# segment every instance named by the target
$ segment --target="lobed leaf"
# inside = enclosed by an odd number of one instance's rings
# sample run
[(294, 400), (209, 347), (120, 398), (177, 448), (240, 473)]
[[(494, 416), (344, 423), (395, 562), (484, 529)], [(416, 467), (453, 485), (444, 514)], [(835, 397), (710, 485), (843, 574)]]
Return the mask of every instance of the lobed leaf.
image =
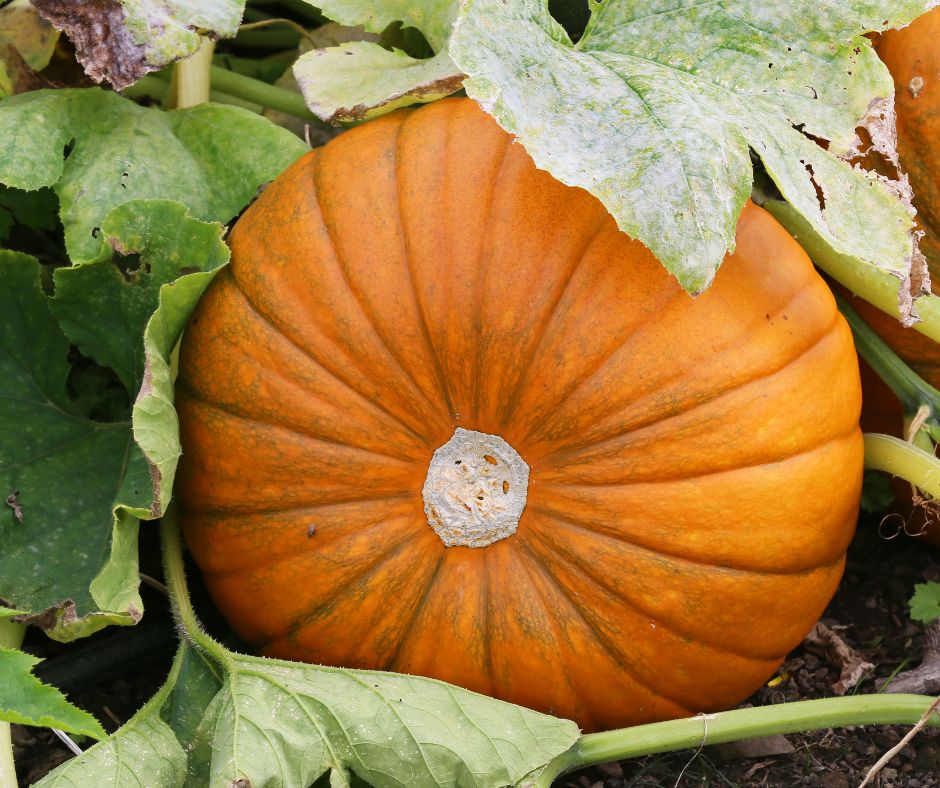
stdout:
[(916, 584), (914, 593), (909, 601), (910, 615), (913, 620), (919, 621), (925, 624), (929, 624), (940, 618), (940, 583), (934, 582)]
[(42, 660), (18, 650), (0, 647), (0, 721), (34, 726), (53, 727), (75, 734), (101, 739), (105, 737), (105, 731), (93, 716), (71, 704), (59, 690), (43, 683), (32, 674), (32, 668)]

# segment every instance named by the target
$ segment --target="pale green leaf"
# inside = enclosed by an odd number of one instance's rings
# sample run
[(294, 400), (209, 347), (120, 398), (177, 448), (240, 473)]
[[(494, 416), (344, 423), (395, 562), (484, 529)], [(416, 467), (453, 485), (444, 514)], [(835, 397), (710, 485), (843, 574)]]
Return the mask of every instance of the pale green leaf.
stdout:
[(572, 746), (580, 734), (574, 724), (429, 679), (381, 672), (336, 669), (234, 655), (226, 683), (206, 715), (215, 721), (210, 786), (221, 788), (243, 778), (252, 785), (273, 788), (304, 788), (329, 771), (332, 784), (347, 785), (349, 772), (373, 786), (474, 786), (481, 788), (512, 785)]
[(77, 3), (70, 0), (33, 0), (34, 4), (55, 27), (68, 35), (76, 49), (76, 56), (88, 75), (99, 83), (106, 80), (117, 89), (123, 89), (144, 75), (197, 52), (204, 35), (220, 38), (235, 37), (245, 4), (243, 0), (121, 0), (105, 3)]
[[(729, 0), (644, 3), (616, 0), (596, 4), (585, 34), (575, 46), (552, 19), (543, 0), (470, 0), (463, 8), (448, 49), (468, 77), (464, 88), (524, 144), (536, 162), (565, 183), (586, 188), (602, 199), (623, 230), (644, 242), (689, 291), (698, 292), (708, 285), (727, 251), (733, 250), (737, 217), (753, 183), (748, 149), (755, 151), (784, 195), (837, 250), (903, 275), (909, 268), (912, 249), (910, 212), (887, 184), (835, 157), (853, 147), (856, 127), (875, 99), (892, 95), (892, 81), (862, 33), (908, 22), (926, 7), (926, 2), (909, 0), (882, 3), (800, 0), (778, 7), (759, 0)], [(827, 152), (794, 127), (831, 141)], [(817, 185), (826, 203), (821, 208)]]
[(379, 34), (398, 21), (406, 27), (419, 29), (437, 54), (428, 59), (417, 59), (398, 48), (386, 49), (376, 43), (358, 42), (314, 50), (302, 55), (294, 65), (293, 73), (311, 111), (328, 122), (353, 121), (372, 117), (410, 104), (433, 101), (460, 89), (463, 76), (445, 49), (458, 8), (456, 3), (437, 0), (326, 0), (319, 4), (322, 11), (332, 19), (349, 26), (362, 25), (367, 32)]
[[(546, 0), (409, 0), (381, 5), (359, 0), (329, 0), (323, 11), (348, 25), (364, 21), (376, 28), (395, 19), (424, 31), (440, 57), (450, 56), (467, 92), (522, 142), (537, 164), (563, 182), (586, 189), (600, 199), (624, 231), (646, 244), (689, 292), (698, 293), (710, 283), (726, 254), (734, 249), (737, 220), (752, 187), (751, 151), (759, 157), (778, 188), (834, 250), (905, 278), (914, 257), (911, 211), (895, 184), (846, 163), (857, 151), (856, 127), (867, 126), (881, 142), (890, 137), (892, 80), (863, 33), (906, 24), (933, 4), (931, 0), (825, 0), (798, 0), (782, 7), (759, 0), (605, 0), (591, 3), (592, 15), (584, 35), (574, 44), (549, 12)], [(335, 59), (306, 57), (297, 69), (306, 73), (305, 99), (324, 116), (372, 115), (406, 103), (407, 91), (395, 70), (377, 77), (370, 65), (363, 48), (344, 72)], [(827, 140), (828, 151), (815, 140)]]
[[(196, 219), (228, 222), (254, 197), (259, 186), (275, 177), (307, 149), (301, 140), (252, 112), (235, 107), (207, 104), (171, 112), (142, 107), (116, 94), (95, 88), (29, 92), (0, 101), (0, 182), (28, 191), (51, 185), (59, 196), (69, 255), (74, 263), (97, 259), (101, 246), (98, 236), (105, 217), (117, 206), (135, 199), (171, 199), (182, 203)], [(71, 146), (67, 157), (62, 156), (67, 146)]]
[(427, 102), (442, 98), (459, 89), (463, 78), (445, 51), (429, 59), (416, 59), (397, 49), (389, 51), (375, 43), (355, 42), (309, 52), (301, 56), (293, 67), (293, 73), (311, 111), (327, 122), (353, 121), (365, 119), (418, 102)]
[(53, 727), (75, 734), (101, 739), (105, 737), (105, 731), (93, 716), (71, 704), (59, 690), (43, 683), (32, 674), (32, 668), (42, 660), (18, 650), (0, 647), (0, 721), (34, 726)]

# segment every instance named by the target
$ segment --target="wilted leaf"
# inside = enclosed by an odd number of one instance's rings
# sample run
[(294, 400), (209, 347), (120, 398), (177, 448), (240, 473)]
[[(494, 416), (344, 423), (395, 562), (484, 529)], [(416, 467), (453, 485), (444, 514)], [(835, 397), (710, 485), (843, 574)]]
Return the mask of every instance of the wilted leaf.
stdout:
[(48, 65), (54, 51), (59, 35), (58, 31), (40, 15), (36, 7), (28, 0), (13, 0), (0, 9), (0, 45), (5, 44), (13, 46), (22, 57), (26, 65), (33, 71), (39, 71)]
[(71, 0), (31, 0), (45, 18), (68, 35), (75, 47), (77, 57), (88, 75), (99, 83), (106, 80), (116, 89), (120, 90), (136, 82), (141, 76), (194, 53), (201, 44), (201, 33), (214, 38), (235, 37), (244, 7), (244, 0), (201, 0), (195, 3), (184, 0), (88, 0), (78, 3)]
[(0, 721), (36, 726), (53, 727), (75, 734), (88, 736), (98, 739), (105, 738), (105, 731), (93, 716), (71, 704), (60, 691), (39, 681), (30, 671), (42, 660), (21, 651), (0, 647)]

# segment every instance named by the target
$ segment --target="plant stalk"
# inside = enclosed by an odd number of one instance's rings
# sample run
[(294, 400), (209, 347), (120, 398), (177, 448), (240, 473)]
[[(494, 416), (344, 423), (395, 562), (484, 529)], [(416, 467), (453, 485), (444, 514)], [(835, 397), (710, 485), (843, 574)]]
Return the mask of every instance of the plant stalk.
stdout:
[(185, 574), (182, 542), (175, 505), (171, 502), (162, 518), (160, 526), (161, 546), (165, 570), (165, 577), (173, 610), (176, 615), (182, 640), (189, 642), (223, 665), (228, 665), (231, 661), (230, 652), (205, 632), (197, 618), (189, 594)]
[(864, 438), (865, 450), (865, 468), (884, 471), (907, 481), (926, 494), (936, 499), (940, 499), (940, 460), (932, 454), (910, 443), (895, 437), (879, 434), (866, 434)]
[(194, 54), (177, 62), (174, 69), (175, 90), (173, 94), (174, 106), (181, 109), (198, 105), (209, 101), (210, 83), (210, 70), (214, 48), (214, 41), (204, 36), (200, 47)]
[[(10, 722), (0, 721), (0, 786), (17, 786), (17, 781), (13, 753)], [(25, 633), (25, 625), (16, 623), (5, 617), (0, 617), (0, 647), (11, 649), (17, 649), (22, 643)]]
[[(916, 724), (934, 702), (936, 698), (916, 695), (865, 695), (804, 701), (737, 710), (598, 733), (584, 735), (570, 750), (554, 759), (535, 779), (527, 784), (527, 788), (547, 788), (560, 776), (571, 771), (602, 763), (755, 737), (853, 725), (882, 724)], [(940, 726), (940, 717), (934, 715), (928, 724)]]
[[(921, 421), (922, 429), (932, 434), (935, 440), (940, 439), (940, 426), (937, 422), (937, 417), (940, 413), (940, 392), (917, 375), (857, 313), (844, 298), (835, 293), (837, 305), (851, 328), (857, 351), (901, 401), (906, 419), (910, 421), (924, 406), (929, 410), (925, 419)], [(927, 448), (926, 444), (922, 444), (921, 448)]]
[(283, 112), (319, 125), (326, 125), (309, 110), (300, 94), (217, 66), (210, 68), (212, 88), (251, 103)]
[[(799, 213), (788, 203), (777, 200), (768, 200), (763, 205), (798, 241), (817, 267), (854, 293), (893, 317), (899, 318), (898, 299), (899, 279), (889, 273), (874, 266), (861, 263), (854, 258), (834, 251)], [(911, 328), (940, 343), (940, 297), (931, 294), (919, 297), (915, 303), (920, 320)]]

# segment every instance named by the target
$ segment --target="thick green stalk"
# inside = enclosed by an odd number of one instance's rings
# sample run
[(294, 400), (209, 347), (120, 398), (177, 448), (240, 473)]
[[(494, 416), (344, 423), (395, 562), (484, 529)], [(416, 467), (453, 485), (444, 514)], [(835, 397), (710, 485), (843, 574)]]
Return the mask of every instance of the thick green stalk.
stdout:
[[(762, 204), (797, 240), (813, 261), (820, 269), (855, 294), (892, 316), (899, 317), (898, 302), (899, 280), (885, 271), (858, 261), (852, 257), (835, 252), (813, 229), (807, 220), (800, 215), (790, 204), (776, 200), (768, 200)], [(912, 328), (940, 343), (940, 296), (926, 295), (916, 299), (916, 310), (921, 319)]]
[[(581, 736), (572, 749), (553, 760), (526, 788), (547, 788), (562, 774), (596, 764), (755, 737), (853, 725), (880, 724), (916, 724), (933, 703), (936, 698), (914, 695), (864, 695), (818, 700), (803, 701), (730, 711)], [(934, 715), (928, 724), (940, 726), (940, 717)]]
[(160, 522), (161, 546), (165, 569), (166, 581), (173, 609), (176, 615), (182, 638), (191, 643), (212, 658), (224, 665), (231, 662), (231, 653), (205, 632), (199, 622), (192, 605), (188, 590), (185, 574), (182, 543), (175, 507), (172, 502)]
[(179, 108), (192, 107), (209, 101), (210, 83), (210, 70), (214, 48), (214, 43), (211, 39), (204, 37), (200, 48), (192, 55), (176, 62), (174, 75), (175, 84), (174, 107)]
[(211, 87), (249, 102), (286, 113), (311, 122), (323, 125), (322, 121), (310, 112), (300, 94), (217, 66), (211, 66)]
[(865, 468), (884, 471), (907, 481), (926, 494), (936, 499), (940, 499), (940, 460), (934, 455), (910, 443), (895, 437), (879, 434), (866, 434), (864, 438), (865, 446)]
[[(0, 786), (17, 786), (17, 782), (13, 754), (10, 723), (6, 722), (0, 722)], [(14, 622), (5, 617), (0, 617), (0, 647), (15, 649), (21, 645), (25, 632), (25, 626)]]

